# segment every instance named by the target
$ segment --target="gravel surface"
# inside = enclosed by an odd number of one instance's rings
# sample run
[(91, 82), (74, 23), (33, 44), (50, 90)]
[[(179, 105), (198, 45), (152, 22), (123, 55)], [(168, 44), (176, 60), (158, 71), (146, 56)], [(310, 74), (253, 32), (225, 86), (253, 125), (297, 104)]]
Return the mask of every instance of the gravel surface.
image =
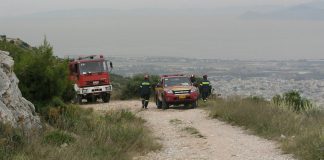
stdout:
[[(293, 159), (291, 155), (286, 155), (282, 153), (275, 142), (263, 139), (253, 135), (248, 134), (245, 130), (214, 119), (210, 119), (204, 110), (198, 109), (192, 109), (172, 108), (164, 111), (157, 109), (153, 103), (150, 103), (148, 110), (142, 110), (141, 107), (140, 100), (136, 101), (113, 101), (109, 103), (101, 103), (85, 105), (81, 106), (85, 108), (92, 108), (97, 111), (102, 112), (109, 110), (120, 109), (129, 109), (146, 120), (147, 120), (147, 126), (150, 127), (154, 134), (163, 146), (160, 151), (148, 153), (146, 156), (136, 157), (133, 159), (146, 160), (217, 160), (291, 160)], [(186, 130), (186, 128), (194, 128), (197, 133), (194, 133), (190, 130)]]

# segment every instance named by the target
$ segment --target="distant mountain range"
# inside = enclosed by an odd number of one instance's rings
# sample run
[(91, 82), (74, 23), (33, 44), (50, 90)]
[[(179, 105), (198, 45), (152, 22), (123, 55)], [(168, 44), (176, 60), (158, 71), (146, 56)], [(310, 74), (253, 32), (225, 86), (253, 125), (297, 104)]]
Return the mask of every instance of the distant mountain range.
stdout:
[(177, 9), (155, 8), (148, 8), (130, 9), (124, 10), (105, 8), (86, 8), (84, 9), (77, 9), (61, 10), (57, 10), (45, 12), (40, 12), (29, 14), (12, 17), (0, 17), (0, 18), (15, 19), (19, 19), (30, 18), (34, 19), (53, 18), (59, 18), (66, 17), (64, 18), (91, 17), (95, 17), (118, 16), (172, 16), (176, 15), (181, 16), (208, 16), (223, 15), (233, 13), (237, 15), (244, 13), (244, 10), (237, 8), (229, 9), (225, 8), (219, 9), (202, 9), (198, 8), (188, 9)]
[(229, 15), (236, 18), (238, 17), (241, 19), (249, 19), (262, 20), (266, 19), (283, 20), (311, 20), (324, 21), (324, 0), (317, 0), (310, 2), (292, 6), (273, 5), (265, 6), (235, 6), (219, 8), (213, 8), (205, 9), (207, 8), (178, 9), (156, 8), (147, 8), (129, 9), (121, 10), (119, 9), (101, 8), (69, 9), (70, 10), (57, 10), (45, 12), (39, 12), (35, 13), (11, 17), (3, 17), (2, 18), (0, 14), (0, 19), (10, 19), (14, 20), (27, 19), (45, 19), (78, 18), (85, 18), (115, 16), (227, 16)]
[(241, 15), (242, 20), (243, 19), (265, 19), (286, 20), (320, 20), (320, 21), (324, 20), (324, 0), (317, 0), (319, 1), (315, 1), (298, 5), (287, 7), (275, 8), (259, 11), (261, 10), (252, 10), (245, 13)]

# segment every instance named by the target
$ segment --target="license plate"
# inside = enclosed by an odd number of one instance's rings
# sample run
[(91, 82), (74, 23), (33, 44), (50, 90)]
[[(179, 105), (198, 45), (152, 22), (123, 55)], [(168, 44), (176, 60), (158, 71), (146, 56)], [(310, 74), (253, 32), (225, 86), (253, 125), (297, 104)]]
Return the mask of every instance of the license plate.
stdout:
[(99, 83), (99, 81), (93, 81), (93, 85), (98, 85)]
[(179, 95), (179, 99), (185, 99), (186, 97), (186, 95)]

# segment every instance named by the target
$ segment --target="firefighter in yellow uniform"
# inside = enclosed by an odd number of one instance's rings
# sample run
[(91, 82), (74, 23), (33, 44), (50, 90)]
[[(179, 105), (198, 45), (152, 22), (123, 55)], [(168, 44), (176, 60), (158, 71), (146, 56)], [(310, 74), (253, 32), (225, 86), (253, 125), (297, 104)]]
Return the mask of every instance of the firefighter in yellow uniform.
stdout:
[(149, 76), (147, 75), (144, 76), (144, 81), (141, 83), (140, 88), (140, 94), (142, 101), (142, 108), (148, 109), (147, 108), (149, 102), (149, 100), (151, 93), (151, 89), (152, 89), (151, 85), (149, 81)]

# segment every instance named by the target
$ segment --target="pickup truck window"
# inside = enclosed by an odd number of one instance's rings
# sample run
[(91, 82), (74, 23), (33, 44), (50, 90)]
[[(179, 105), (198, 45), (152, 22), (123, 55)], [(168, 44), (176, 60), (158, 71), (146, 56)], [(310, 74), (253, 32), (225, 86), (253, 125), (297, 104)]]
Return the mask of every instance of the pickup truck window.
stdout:
[(191, 85), (191, 83), (189, 79), (190, 78), (184, 77), (171, 77), (173, 78), (168, 78), (164, 79), (164, 85), (165, 87), (172, 86), (187, 86)]

